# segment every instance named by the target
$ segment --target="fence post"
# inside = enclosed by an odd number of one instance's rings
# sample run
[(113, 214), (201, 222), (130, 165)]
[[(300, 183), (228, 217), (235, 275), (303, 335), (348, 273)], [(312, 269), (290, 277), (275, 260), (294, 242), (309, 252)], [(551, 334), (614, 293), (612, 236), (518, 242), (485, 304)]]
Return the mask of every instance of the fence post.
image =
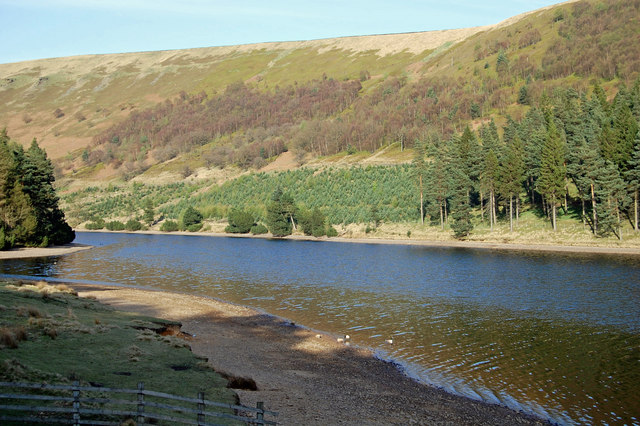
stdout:
[(145, 405), (144, 396), (144, 382), (139, 382), (138, 384), (137, 403), (138, 401), (137, 408), (137, 425), (143, 425), (145, 421), (144, 418)]
[(73, 385), (73, 424), (76, 426), (80, 425), (80, 402), (79, 398), (80, 394), (79, 387), (79, 382), (74, 380)]
[(204, 412), (205, 408), (204, 397), (204, 392), (199, 392), (198, 395), (198, 399), (199, 401), (197, 405), (198, 414), (197, 415), (197, 420), (198, 426), (204, 425), (205, 421), (205, 417)]
[(257, 424), (264, 424), (264, 402), (257, 402), (257, 408), (262, 411), (258, 411), (256, 415), (257, 420)]

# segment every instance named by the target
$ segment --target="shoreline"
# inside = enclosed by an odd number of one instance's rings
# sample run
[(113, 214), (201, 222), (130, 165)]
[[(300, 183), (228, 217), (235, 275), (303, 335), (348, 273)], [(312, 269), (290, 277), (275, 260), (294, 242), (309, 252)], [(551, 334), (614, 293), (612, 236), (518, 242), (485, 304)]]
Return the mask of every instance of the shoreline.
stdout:
[(0, 260), (9, 259), (17, 259), (56, 256), (60, 256), (77, 252), (79, 251), (91, 249), (93, 246), (77, 243), (72, 243), (62, 246), (38, 247), (26, 247), (16, 248), (5, 251), (0, 251)]
[[(411, 239), (369, 238), (326, 237), (316, 238), (311, 236), (293, 235), (282, 238), (275, 238), (268, 235), (234, 234), (214, 232), (189, 232), (185, 231), (165, 232), (155, 230), (130, 232), (126, 231), (78, 230), (75, 232), (154, 235), (168, 235), (197, 236), (219, 238), (241, 238), (258, 239), (341, 243), (389, 245), (401, 245), (417, 247), (451, 249), (460, 248), (486, 250), (569, 253), (586, 254), (604, 254), (640, 256), (640, 248), (626, 247), (619, 247), (571, 245), (509, 243), (469, 241), (444, 241)], [(63, 246), (37, 247), (23, 247), (0, 252), (0, 260), (60, 256), (92, 248), (92, 246), (78, 243), (71, 243)]]
[(282, 238), (275, 238), (268, 235), (236, 234), (213, 232), (190, 232), (186, 231), (166, 232), (153, 230), (147, 231), (138, 231), (132, 232), (124, 231), (77, 230), (75, 232), (158, 235), (204, 236), (204, 237), (227, 238), (271, 239), (279, 240), (346, 243), (361, 244), (400, 245), (431, 248), (463, 248), (489, 250), (548, 252), (597, 254), (632, 255), (640, 256), (640, 248), (574, 245), (510, 243), (475, 241), (444, 241), (411, 239), (401, 238), (397, 239), (385, 238), (368, 238), (326, 237), (316, 238), (311, 236), (297, 235), (292, 235)]
[(324, 424), (337, 422), (345, 424), (432, 424), (436, 423), (509, 425), (514, 424), (549, 424), (545, 420), (515, 411), (506, 407), (453, 394), (432, 385), (422, 383), (409, 376), (400, 364), (377, 357), (371, 349), (346, 345), (336, 340), (334, 336), (296, 325), (282, 318), (256, 309), (211, 298), (158, 290), (150, 290), (89, 284), (67, 283), (83, 297), (92, 297), (119, 310), (128, 311), (180, 322), (183, 331), (191, 335), (189, 342), (194, 353), (207, 358), (209, 363), (216, 371), (254, 380), (258, 387), (258, 391), (236, 390), (242, 404), (253, 405), (258, 401), (264, 401), (268, 409), (279, 412), (278, 424)]

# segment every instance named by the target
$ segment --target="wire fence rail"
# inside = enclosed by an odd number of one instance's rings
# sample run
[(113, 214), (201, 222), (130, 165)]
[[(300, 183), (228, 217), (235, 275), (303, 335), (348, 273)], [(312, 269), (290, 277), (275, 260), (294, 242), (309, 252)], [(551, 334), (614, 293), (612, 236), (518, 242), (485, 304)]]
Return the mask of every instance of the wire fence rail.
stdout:
[(206, 400), (201, 391), (196, 398), (184, 397), (145, 389), (143, 382), (138, 383), (137, 389), (124, 389), (95, 386), (80, 386), (79, 382), (75, 382), (71, 385), (5, 382), (0, 382), (0, 422), (88, 425), (106, 425), (183, 424), (205, 426), (228, 424), (277, 425), (276, 420), (266, 420), (265, 415), (274, 418), (278, 416), (277, 412), (265, 410), (263, 402), (258, 402), (256, 408)]

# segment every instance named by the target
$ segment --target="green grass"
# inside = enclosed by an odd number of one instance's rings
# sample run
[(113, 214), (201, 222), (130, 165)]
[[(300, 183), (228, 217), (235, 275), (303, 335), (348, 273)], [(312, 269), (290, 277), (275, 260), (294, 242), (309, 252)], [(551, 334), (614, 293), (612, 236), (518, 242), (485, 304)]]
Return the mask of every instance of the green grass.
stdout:
[(235, 396), (226, 386), (227, 382), (191, 352), (186, 341), (177, 337), (159, 335), (156, 331), (168, 325), (177, 325), (172, 322), (128, 313), (118, 312), (92, 299), (79, 298), (63, 286), (14, 282), (0, 282), (0, 380), (7, 381), (66, 383), (78, 380), (83, 384), (98, 383), (106, 387), (125, 388), (136, 388), (138, 382), (144, 382), (146, 389), (193, 397), (203, 390), (207, 399), (230, 403), (235, 403)]

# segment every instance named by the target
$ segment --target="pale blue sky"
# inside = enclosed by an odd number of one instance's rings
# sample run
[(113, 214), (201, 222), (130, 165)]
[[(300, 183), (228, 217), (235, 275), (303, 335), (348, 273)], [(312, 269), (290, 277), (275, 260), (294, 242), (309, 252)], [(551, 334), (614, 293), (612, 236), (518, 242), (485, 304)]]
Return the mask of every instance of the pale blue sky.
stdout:
[(498, 1), (456, 0), (358, 0), (352, 1), (232, 0), (104, 0), (0, 0), (0, 64), (34, 59), (77, 55), (191, 48), (277, 41), (306, 40), (345, 36), (411, 32), (470, 27), (496, 23), (511, 16), (560, 2), (556, 0), (502, 0)]

